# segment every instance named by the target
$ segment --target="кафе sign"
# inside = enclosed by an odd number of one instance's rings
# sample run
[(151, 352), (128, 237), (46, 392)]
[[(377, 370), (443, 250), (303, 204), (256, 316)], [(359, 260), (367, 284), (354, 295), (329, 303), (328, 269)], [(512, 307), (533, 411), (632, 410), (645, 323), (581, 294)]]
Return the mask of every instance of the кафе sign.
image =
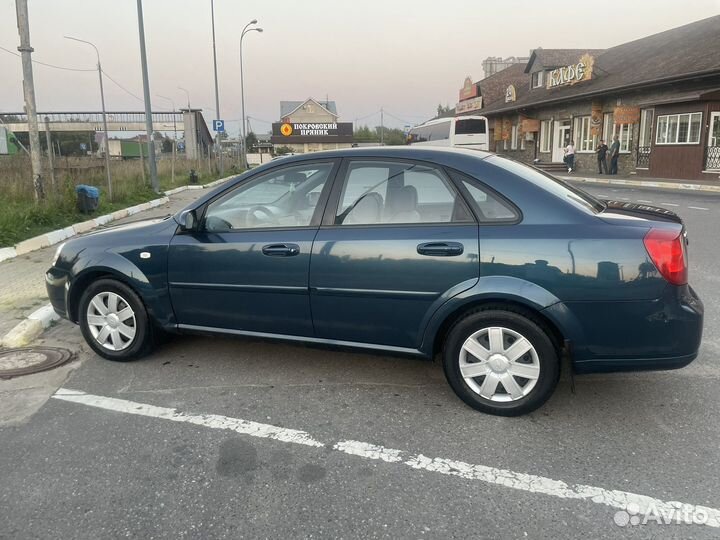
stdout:
[(549, 89), (566, 85), (572, 85), (582, 81), (591, 80), (594, 63), (594, 58), (587, 53), (581, 57), (577, 63), (557, 68), (549, 72), (547, 80), (547, 88)]

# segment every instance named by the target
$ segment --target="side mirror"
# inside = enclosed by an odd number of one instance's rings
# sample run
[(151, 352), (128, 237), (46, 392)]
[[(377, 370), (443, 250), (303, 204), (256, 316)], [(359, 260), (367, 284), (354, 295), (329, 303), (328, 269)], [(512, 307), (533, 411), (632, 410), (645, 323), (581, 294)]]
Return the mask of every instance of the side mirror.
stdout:
[(198, 224), (197, 221), (197, 216), (195, 210), (187, 210), (181, 214), (180, 219), (180, 223), (182, 230), (187, 231), (192, 231), (196, 230)]

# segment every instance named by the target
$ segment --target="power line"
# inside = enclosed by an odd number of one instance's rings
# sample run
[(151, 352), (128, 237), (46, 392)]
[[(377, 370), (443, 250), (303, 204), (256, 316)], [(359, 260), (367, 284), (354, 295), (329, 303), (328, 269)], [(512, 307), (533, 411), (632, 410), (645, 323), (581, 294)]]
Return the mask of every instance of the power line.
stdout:
[[(91, 69), (70, 68), (62, 66), (59, 66), (43, 62), (36, 60), (32, 60), (33, 63), (56, 69), (68, 71), (79, 72), (92, 72), (97, 70), (95, 68)], [(0, 50), (2, 50), (19, 58), (22, 56), (15, 52), (4, 47), (0, 46)]]
[(402, 122), (406, 124), (413, 124), (416, 122), (405, 119), (399, 117), (385, 110), (384, 113), (388, 116)]
[(130, 91), (119, 83), (113, 78), (104, 70), (102, 70), (102, 73), (112, 82), (122, 90), (131, 96), (139, 101), (144, 103), (144, 99), (141, 98), (135, 94)]

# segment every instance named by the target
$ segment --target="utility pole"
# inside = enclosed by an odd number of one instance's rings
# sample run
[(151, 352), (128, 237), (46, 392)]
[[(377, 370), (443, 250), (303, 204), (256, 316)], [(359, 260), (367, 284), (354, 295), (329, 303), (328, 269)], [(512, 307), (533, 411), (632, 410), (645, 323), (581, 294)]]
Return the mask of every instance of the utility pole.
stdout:
[[(218, 77), (216, 47), (214, 8), (214, 0), (210, 0), (211, 4), (212, 34), (213, 57), (214, 67), (215, 97), (216, 111), (217, 119), (220, 120), (221, 118), (219, 100)], [(222, 149), (220, 139), (220, 132), (215, 131), (215, 136), (216, 154), (219, 160), (219, 170), (221, 174), (224, 172)]]
[(381, 127), (380, 144), (384, 146), (384, 111), (382, 107), (381, 106), (380, 113)]
[(21, 54), (23, 73), (23, 87), (26, 113), (28, 118), (31, 162), (34, 192), (36, 201), (43, 199), (44, 195), (42, 181), (42, 168), (40, 151), (40, 142), (37, 115), (31, 54), (33, 50), (30, 44), (30, 38), (27, 0), (16, 0), (17, 23), (20, 40), (20, 45), (17, 49)]
[(48, 161), (48, 165), (53, 192), (57, 191), (56, 190), (55, 177), (54, 173), (53, 154), (53, 150), (51, 138), (50, 129), (49, 117), (45, 115), (44, 121), (46, 136), (46, 141)]
[(143, 16), (142, 0), (137, 0), (138, 22), (141, 58), (143, 82), (145, 109), (146, 131), (147, 135), (148, 159), (151, 181), (151, 187), (155, 192), (159, 192), (159, 184), (157, 174), (156, 158), (154, 148), (153, 127), (150, 94), (149, 81), (147, 65)]

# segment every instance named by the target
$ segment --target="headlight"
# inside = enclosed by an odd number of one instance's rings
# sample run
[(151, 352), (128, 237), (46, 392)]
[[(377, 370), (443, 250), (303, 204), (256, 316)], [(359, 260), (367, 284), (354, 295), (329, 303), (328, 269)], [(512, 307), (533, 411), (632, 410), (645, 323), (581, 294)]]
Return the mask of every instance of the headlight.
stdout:
[(51, 264), (51, 266), (55, 266), (58, 260), (62, 250), (65, 245), (65, 243), (61, 243), (57, 248), (53, 257)]

